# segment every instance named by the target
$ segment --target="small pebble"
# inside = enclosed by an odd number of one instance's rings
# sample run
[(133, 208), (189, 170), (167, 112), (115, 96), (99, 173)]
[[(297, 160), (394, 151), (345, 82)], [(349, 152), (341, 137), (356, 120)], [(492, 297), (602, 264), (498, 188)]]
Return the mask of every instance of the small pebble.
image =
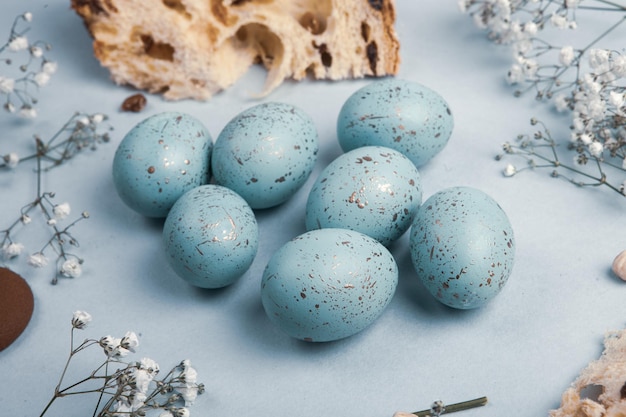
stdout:
[(626, 249), (617, 255), (613, 262), (612, 267), (613, 272), (622, 280), (626, 281)]

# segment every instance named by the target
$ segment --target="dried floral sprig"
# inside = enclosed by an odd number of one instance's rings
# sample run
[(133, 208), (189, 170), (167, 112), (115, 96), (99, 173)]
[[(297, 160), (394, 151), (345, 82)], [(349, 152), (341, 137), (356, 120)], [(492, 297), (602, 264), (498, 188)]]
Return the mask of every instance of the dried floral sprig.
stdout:
[[(191, 365), (190, 360), (184, 360), (174, 367), (163, 377), (159, 378), (160, 366), (153, 360), (145, 357), (139, 361), (125, 362), (124, 358), (138, 347), (139, 341), (135, 332), (128, 332), (121, 338), (106, 336), (96, 339), (86, 339), (76, 347), (74, 331), (85, 329), (92, 320), (91, 315), (83, 311), (77, 311), (73, 314), (70, 338), (70, 352), (52, 397), (43, 410), (40, 417), (46, 414), (57, 399), (74, 395), (87, 394), (97, 394), (97, 399), (92, 416), (102, 417), (144, 416), (151, 411), (161, 410), (160, 417), (186, 417), (190, 416), (189, 407), (205, 389), (203, 384), (197, 382), (197, 372)], [(105, 357), (94, 369), (81, 379), (68, 385), (62, 386), (72, 360), (78, 353), (92, 347), (103, 349)]]
[[(513, 155), (518, 156), (526, 160), (526, 164), (521, 167), (508, 163), (503, 170), (503, 175), (510, 178), (522, 171), (546, 168), (551, 169), (550, 175), (554, 178), (562, 178), (577, 186), (605, 186), (623, 195), (625, 194), (626, 183), (617, 184), (612, 179), (616, 173), (623, 173), (623, 168), (603, 159), (599, 149), (594, 150), (594, 146), (587, 146), (578, 139), (568, 144), (568, 149), (575, 151), (575, 155), (571, 163), (565, 162), (560, 158), (558, 150), (559, 145), (543, 122), (533, 118), (530, 123), (541, 128), (532, 135), (518, 135), (514, 143), (507, 142), (502, 146), (503, 153), (497, 155), (495, 159), (500, 160), (506, 155)], [(572, 175), (563, 174), (564, 170)]]
[(56, 284), (59, 277), (74, 278), (81, 275), (83, 259), (69, 250), (78, 247), (78, 240), (69, 232), (78, 222), (88, 218), (89, 214), (84, 212), (76, 219), (62, 228), (60, 222), (66, 219), (71, 213), (71, 206), (68, 202), (54, 203), (55, 193), (42, 190), (42, 174), (61, 165), (85, 149), (96, 149), (98, 144), (109, 142), (110, 125), (104, 123), (107, 119), (106, 115), (98, 114), (90, 115), (76, 112), (49, 140), (45, 141), (35, 135), (35, 153), (21, 158), (14, 152), (8, 153), (1, 158), (0, 169), (14, 170), (28, 160), (35, 160), (37, 181), (36, 195), (33, 201), (23, 206), (18, 217), (5, 229), (0, 231), (0, 258), (5, 261), (15, 258), (21, 254), (24, 246), (15, 240), (15, 235), (18, 229), (31, 223), (34, 210), (39, 208), (53, 235), (35, 252), (30, 255), (28, 262), (32, 267), (45, 267), (49, 261), (45, 253), (51, 250), (56, 254), (56, 273), (51, 283)]
[[(460, 0), (459, 5), (462, 11), (468, 13), (480, 28), (487, 30), (489, 39), (498, 44), (509, 45), (513, 51), (513, 63), (507, 73), (507, 80), (511, 85), (523, 86), (514, 91), (517, 97), (534, 90), (536, 100), (552, 102), (558, 111), (569, 111), (571, 115), (571, 135), (565, 148), (576, 152), (574, 167), (568, 164), (566, 169), (583, 177), (582, 180), (566, 177), (573, 183), (579, 185), (606, 185), (624, 195), (624, 184), (611, 186), (606, 177), (606, 170), (615, 170), (617, 174), (626, 179), (626, 54), (622, 51), (596, 47), (598, 43), (617, 33), (626, 26), (626, 6), (617, 1), (603, 0), (563, 0)], [(539, 36), (548, 25), (558, 29), (574, 29), (578, 27), (577, 14), (582, 10), (603, 13), (608, 26), (578, 49), (571, 45), (555, 45)], [(538, 137), (543, 146), (538, 146), (538, 142), (527, 140), (527, 135), (520, 135), (519, 146), (509, 144), (505, 145), (505, 152), (528, 156), (530, 168), (551, 167), (566, 167), (556, 153), (557, 144), (545, 129), (546, 136)], [(509, 177), (518, 172), (512, 165), (507, 165), (503, 173)], [(544, 160), (537, 151), (546, 147), (551, 149)], [(536, 164), (537, 159), (546, 163)]]
[[(6, 42), (0, 46), (0, 63), (5, 64), (5, 69), (18, 68), (10, 74), (0, 71), (0, 95), (5, 95), (6, 99), (3, 106), (8, 113), (15, 113), (26, 118), (33, 118), (37, 116), (37, 111), (35, 107), (38, 102), (35, 90), (48, 84), (52, 75), (57, 71), (57, 63), (48, 59), (44, 54), (52, 49), (49, 43), (41, 40), (30, 42), (25, 34), (31, 29), (28, 25), (32, 20), (33, 16), (29, 11), (15, 17)], [(11, 56), (17, 54), (20, 62), (15, 63)], [(22, 58), (25, 51), (26, 57)]]

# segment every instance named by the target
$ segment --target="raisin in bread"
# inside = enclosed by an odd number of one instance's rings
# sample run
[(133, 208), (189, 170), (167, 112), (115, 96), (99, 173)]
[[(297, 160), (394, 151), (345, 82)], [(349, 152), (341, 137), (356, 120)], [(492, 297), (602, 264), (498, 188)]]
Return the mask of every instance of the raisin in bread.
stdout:
[(204, 100), (231, 85), (245, 73), (252, 64), (261, 63), (267, 68), (268, 74), (262, 94), (268, 93), (288, 78), (300, 80), (309, 75), (316, 79), (334, 80), (396, 74), (399, 66), (399, 43), (395, 30), (395, 0), (71, 0), (72, 8), (80, 15), (94, 40), (94, 53), (102, 65), (108, 68), (114, 81), (119, 84), (129, 84), (143, 90), (161, 93), (169, 100), (188, 98)]
[(605, 348), (600, 358), (590, 363), (567, 390), (563, 393), (560, 408), (550, 412), (550, 417), (615, 417), (626, 416), (626, 330), (608, 333), (605, 338)]

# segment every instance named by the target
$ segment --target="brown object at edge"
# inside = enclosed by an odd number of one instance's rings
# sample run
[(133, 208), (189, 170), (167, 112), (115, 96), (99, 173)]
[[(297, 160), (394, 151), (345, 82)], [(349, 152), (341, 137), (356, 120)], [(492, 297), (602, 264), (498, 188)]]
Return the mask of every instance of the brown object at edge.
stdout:
[(139, 112), (143, 110), (147, 104), (147, 100), (143, 94), (138, 93), (130, 96), (125, 99), (121, 106), (121, 110), (129, 112)]
[(9, 269), (0, 267), (0, 352), (12, 344), (22, 333), (28, 325), (34, 309), (34, 299), (33, 294), (27, 282), (20, 276)]

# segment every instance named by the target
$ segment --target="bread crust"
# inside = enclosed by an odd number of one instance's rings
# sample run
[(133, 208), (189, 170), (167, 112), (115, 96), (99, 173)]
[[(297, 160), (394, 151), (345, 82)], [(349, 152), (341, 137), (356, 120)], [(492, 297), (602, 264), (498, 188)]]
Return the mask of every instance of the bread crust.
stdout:
[[(626, 330), (606, 333), (604, 344), (605, 348), (600, 358), (592, 362), (583, 370), (579, 376), (565, 392), (562, 397), (560, 408), (549, 413), (550, 417), (626, 417)], [(596, 395), (587, 395), (587, 391), (593, 393), (594, 390)]]
[(190, 98), (204, 100), (231, 85), (255, 63), (261, 63), (268, 69), (268, 75), (261, 95), (267, 94), (288, 78), (300, 80), (306, 77), (335, 80), (370, 76), (377, 77), (397, 74), (400, 62), (399, 42), (395, 29), (395, 0), (71, 0), (71, 6), (83, 20), (92, 38), (95, 57), (110, 71), (112, 79), (118, 84), (128, 84), (151, 93), (160, 93), (172, 100)]

